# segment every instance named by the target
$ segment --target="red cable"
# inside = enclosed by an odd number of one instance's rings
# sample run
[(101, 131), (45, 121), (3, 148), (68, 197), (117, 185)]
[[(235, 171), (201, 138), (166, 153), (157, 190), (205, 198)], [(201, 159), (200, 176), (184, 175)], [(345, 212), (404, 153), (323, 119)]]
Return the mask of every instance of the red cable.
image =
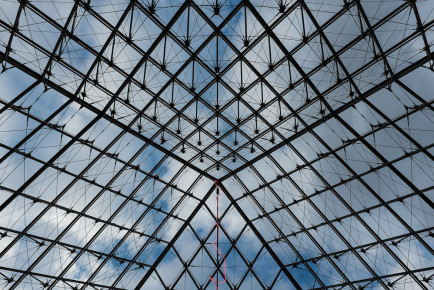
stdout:
[[(217, 180), (215, 180), (215, 186), (219, 189), (218, 193), (219, 192), (216, 198), (217, 208), (217, 219), (215, 224), (217, 227), (217, 238), (213, 241), (212, 245), (215, 247), (219, 254), (223, 257), (224, 265), (224, 279), (223, 281), (217, 282), (217, 280), (210, 276), (209, 277), (213, 283), (217, 290), (218, 290), (218, 285), (226, 282), (226, 259), (225, 257), (218, 248), (215, 244), (216, 240), (218, 244), (218, 242), (220, 233), (219, 216), (219, 199), (222, 193), (221, 194), (221, 190), (217, 182)], [(218, 271), (217, 274), (218, 276)]]

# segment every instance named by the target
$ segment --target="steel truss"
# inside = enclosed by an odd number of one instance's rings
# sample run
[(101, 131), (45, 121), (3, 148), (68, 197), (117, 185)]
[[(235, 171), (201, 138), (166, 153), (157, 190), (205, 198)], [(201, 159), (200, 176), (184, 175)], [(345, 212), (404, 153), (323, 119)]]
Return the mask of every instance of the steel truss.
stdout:
[[(0, 135), (0, 287), (7, 289), (33, 288), (52, 289), (214, 289), (211, 277), (228, 279), (219, 289), (298, 289), (433, 288), (434, 269), (432, 244), (434, 235), (433, 124), (434, 6), (430, 1), (297, 0), (253, 1), (190, 0), (182, 1), (133, 0), (127, 1), (0, 1), (0, 87)], [(214, 198), (218, 185), (223, 192), (224, 203), (220, 218), (222, 260), (211, 245), (217, 231)], [(222, 269), (228, 263), (228, 274)]]

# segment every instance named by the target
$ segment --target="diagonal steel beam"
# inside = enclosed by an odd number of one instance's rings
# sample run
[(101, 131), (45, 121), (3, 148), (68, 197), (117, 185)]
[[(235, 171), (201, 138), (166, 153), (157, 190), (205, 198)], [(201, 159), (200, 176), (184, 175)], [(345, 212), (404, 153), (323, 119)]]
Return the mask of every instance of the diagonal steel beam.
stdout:
[(199, 211), (204, 205), (216, 187), (214, 183), (205, 195), (186, 220), (186, 221), (180, 228), (165, 248), (145, 275), (140, 281), (134, 289), (141, 289), (142, 287), (150, 277), (155, 270), (162, 261), (166, 255), (174, 245), (175, 243)]
[[(257, 162), (266, 156), (285, 146), (288, 143), (294, 140), (299, 136), (317, 127), (326, 121), (333, 118), (333, 114), (328, 114), (323, 118), (315, 122), (308, 127), (301, 130), (296, 134), (284, 139), (283, 141), (272, 147), (266, 151), (253, 158), (247, 163), (240, 166), (224, 176), (219, 179), (223, 181), (229, 178), (235, 174), (240, 172), (248, 167), (252, 164)], [(424, 64), (430, 59), (426, 56), (405, 68), (398, 73), (395, 74), (395, 78), (400, 78), (404, 76), (413, 71)], [(382, 89), (387, 86), (390, 82), (390, 80), (385, 80), (379, 84), (360, 95), (357, 100), (360, 101), (366, 98)], [(355, 104), (350, 102), (349, 104), (342, 106), (338, 110), (334, 110), (335, 114), (339, 114), (347, 108)]]
[[(329, 111), (333, 113), (334, 117), (347, 129), (355, 136), (359, 136), (359, 134), (350, 126), (338, 115), (334, 111), (325, 99), (323, 97), (322, 101)], [(411, 188), (416, 191), (418, 191), (417, 187), (412, 184), (407, 178), (392, 165), (387, 166), (397, 175)], [(368, 143), (365, 139), (361, 139), (362, 143), (367, 147), (383, 162), (387, 162), (387, 160)], [(387, 245), (383, 245), (388, 251), (403, 268), (409, 271), (408, 267), (396, 256), (394, 252), (389, 249)], [(265, 28), (267, 25), (255, 8), (248, 1), (250, 10), (253, 12), (260, 21)], [(272, 30), (269, 33), (282, 49), (287, 53), (287, 52), (283, 45)], [(307, 78), (306, 81), (316, 94), (321, 95), (320, 93), (314, 85), (310, 78)], [(334, 55), (337, 55), (327, 38), (325, 38), (327, 44), (329, 48)], [(349, 75), (338, 56), (336, 58), (347, 76)], [(432, 206), (432, 204), (424, 194), (420, 192), (420, 195), (426, 202)], [(410, 273), (417, 283), (423, 288), (426, 287), (421, 283), (419, 279)], [(305, 75), (301, 68), (297, 65), (295, 61), (292, 62), (303, 76)], [(359, 95), (361, 94), (357, 87), (352, 78), (350, 80)], [(365, 226), (375, 237), (375, 234), (365, 222)], [(359, 221), (363, 222), (364, 221), (359, 218)], [(312, 21), (316, 21), (313, 18)], [(389, 84), (392, 80), (389, 80)], [(302, 1), (301, 3), (305, 5)], [(305, 9), (308, 10), (306, 6)], [(316, 24), (317, 28), (319, 26)], [(324, 183), (327, 185), (329, 183)], [(379, 238), (376, 236), (377, 240)]]
[(277, 255), (262, 236), (260, 232), (256, 228), (238, 204), (237, 204), (232, 196), (222, 183), (219, 183), (219, 185), (222, 190), (231, 203), (240, 215), (253, 231), (264, 247), (275, 261), (291, 282), (296, 289), (302, 289), (296, 280), (288, 270)]

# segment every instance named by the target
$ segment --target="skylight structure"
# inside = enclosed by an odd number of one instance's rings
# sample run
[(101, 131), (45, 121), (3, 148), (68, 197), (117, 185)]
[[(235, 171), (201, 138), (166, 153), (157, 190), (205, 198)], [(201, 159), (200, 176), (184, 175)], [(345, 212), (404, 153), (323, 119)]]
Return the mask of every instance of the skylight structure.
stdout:
[(434, 1), (328, 0), (184, 0), (78, 0), (74, 1), (0, 0), (0, 289), (217, 289), (345, 289), (432, 289), (434, 285), (434, 125)]

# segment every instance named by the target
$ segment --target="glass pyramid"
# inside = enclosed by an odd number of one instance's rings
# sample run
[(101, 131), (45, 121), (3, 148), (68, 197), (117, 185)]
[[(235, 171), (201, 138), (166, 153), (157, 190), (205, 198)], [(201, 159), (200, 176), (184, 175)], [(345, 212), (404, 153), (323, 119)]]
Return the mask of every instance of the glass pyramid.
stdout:
[(434, 285), (434, 125), (434, 1), (338, 0), (159, 0), (0, 0), (0, 289), (396, 289), (433, 289)]

